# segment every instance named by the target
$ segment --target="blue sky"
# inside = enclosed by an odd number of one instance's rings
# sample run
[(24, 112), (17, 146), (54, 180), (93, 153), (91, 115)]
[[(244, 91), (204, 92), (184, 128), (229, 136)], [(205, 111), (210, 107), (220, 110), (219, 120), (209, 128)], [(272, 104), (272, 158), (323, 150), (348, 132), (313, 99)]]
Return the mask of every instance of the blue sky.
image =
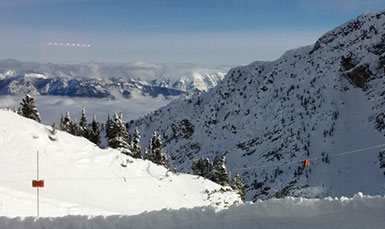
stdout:
[[(0, 0), (0, 59), (11, 58), (22, 60), (47, 61), (90, 61), (88, 60), (115, 62), (140, 61), (165, 62), (183, 62), (233, 65), (246, 64), (256, 60), (272, 60), (277, 58), (286, 50), (313, 43), (320, 35), (364, 12), (385, 9), (384, 0), (266, 0), (94, 0)], [(60, 48), (48, 46), (48, 42), (56, 42), (90, 44), (91, 47), (82, 49), (70, 48)]]

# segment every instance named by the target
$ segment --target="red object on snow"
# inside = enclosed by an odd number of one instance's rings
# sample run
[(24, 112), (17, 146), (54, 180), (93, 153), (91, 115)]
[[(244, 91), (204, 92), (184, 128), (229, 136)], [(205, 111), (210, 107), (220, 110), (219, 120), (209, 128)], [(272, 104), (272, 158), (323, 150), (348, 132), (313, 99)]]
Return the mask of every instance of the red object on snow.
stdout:
[(32, 180), (32, 187), (36, 187), (35, 188), (39, 187), (43, 188), (44, 186), (44, 180)]
[(305, 167), (309, 166), (310, 164), (309, 159), (306, 159), (305, 163)]

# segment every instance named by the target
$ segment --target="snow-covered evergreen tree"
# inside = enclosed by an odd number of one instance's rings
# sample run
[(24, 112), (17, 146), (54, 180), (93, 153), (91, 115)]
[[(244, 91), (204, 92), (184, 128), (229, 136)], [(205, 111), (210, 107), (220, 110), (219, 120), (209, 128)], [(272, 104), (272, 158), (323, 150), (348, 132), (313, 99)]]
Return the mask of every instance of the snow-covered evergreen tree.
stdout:
[(50, 135), (48, 136), (50, 140), (55, 141), (59, 140), (57, 138), (56, 124), (54, 122), (51, 126)]
[(150, 141), (149, 146), (149, 150), (147, 155), (147, 159), (157, 164), (165, 166), (167, 168), (169, 168), (169, 165), (168, 160), (166, 155), (163, 151), (163, 145), (161, 141), (159, 133), (155, 132), (154, 131), (152, 139)]
[(226, 168), (226, 159), (225, 155), (222, 155), (216, 162), (215, 166), (216, 168), (215, 179), (216, 177), (216, 182), (222, 185), (229, 185), (230, 183), (230, 176)]
[(69, 112), (66, 112), (66, 114), (63, 119), (63, 117), (61, 117), (60, 125), (59, 125), (61, 130), (65, 131), (73, 135), (78, 136), (79, 134), (79, 128), (76, 121), (74, 122), (71, 120)]
[(87, 126), (86, 111), (84, 107), (82, 109), (82, 113), (81, 118), (79, 124), (79, 136), (84, 136), (82, 137), (89, 138), (87, 137), (88, 133)]
[(69, 112), (66, 112), (65, 116), (63, 118), (63, 114), (61, 117), (60, 123), (59, 125), (60, 129), (64, 131), (69, 132), (70, 127), (71, 123), (71, 120)]
[(140, 134), (137, 128), (136, 128), (133, 135), (130, 149), (131, 147), (132, 156), (135, 158), (142, 158), (142, 155), (140, 143)]
[(203, 158), (203, 157), (199, 159), (194, 159), (192, 163), (192, 168), (194, 176), (195, 175), (201, 176), (214, 181), (215, 180), (214, 177), (215, 171), (214, 173), (214, 168), (213, 164), (209, 158)]
[(239, 194), (243, 201), (245, 198), (245, 187), (243, 182), (242, 179), (238, 173), (237, 173), (235, 177), (233, 178), (231, 182), (231, 186), (233, 189), (234, 190)]
[(77, 119), (76, 118), (74, 122), (73, 120), (70, 124), (69, 133), (70, 133), (75, 136), (81, 136), (80, 133), (79, 129), (80, 129), (78, 125)]
[(127, 134), (127, 130), (124, 123), (122, 119), (122, 113), (120, 116), (115, 113), (114, 115), (114, 119), (110, 121), (109, 131), (108, 138), (108, 143), (110, 147), (114, 148), (118, 148), (125, 154), (130, 154), (129, 150), (129, 145), (127, 142), (128, 135)]
[(110, 117), (109, 113), (107, 119), (105, 126), (106, 130), (106, 136), (104, 136), (108, 139), (112, 138), (110, 136), (112, 122), (110, 118)]
[(93, 119), (93, 120), (90, 127), (90, 130), (88, 130), (88, 139), (92, 142), (99, 146), (100, 146), (101, 142), (100, 135), (101, 135), (100, 126), (98, 122), (97, 124), (96, 117), (94, 114)]
[(40, 115), (35, 105), (34, 99), (31, 95), (27, 94), (26, 93), (25, 98), (23, 98), (21, 103), (20, 104), (21, 106), (18, 113), (23, 116), (34, 120), (40, 123), (41, 121)]

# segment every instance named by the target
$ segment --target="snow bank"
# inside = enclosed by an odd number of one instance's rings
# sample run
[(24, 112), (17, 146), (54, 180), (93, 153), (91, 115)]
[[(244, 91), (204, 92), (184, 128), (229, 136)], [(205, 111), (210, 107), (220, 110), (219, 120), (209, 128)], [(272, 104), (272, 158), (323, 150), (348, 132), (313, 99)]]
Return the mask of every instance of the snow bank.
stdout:
[(385, 197), (375, 196), (364, 196), (360, 193), (351, 198), (342, 198), (311, 199), (295, 198), (275, 199), (245, 204), (237, 206), (233, 206), (228, 209), (217, 212), (211, 207), (199, 207), (192, 209), (168, 210), (164, 210), (132, 216), (112, 216), (104, 217), (70, 216), (54, 218), (13, 218), (0, 217), (0, 227), (9, 229), (60, 228), (82, 228), (105, 229), (132, 228), (220, 228), (224, 229), (245, 228), (294, 228), (299, 229), (304, 228), (308, 229), (321, 228), (385, 228)]
[[(189, 208), (212, 205), (218, 208), (226, 207), (235, 202), (242, 202), (237, 194), (233, 191), (221, 192), (222, 186), (197, 176), (179, 173), (175, 174), (163, 167), (146, 160), (134, 159), (112, 149), (101, 149), (82, 137), (76, 137), (59, 130), (56, 135), (57, 141), (50, 141), (50, 127), (42, 125), (32, 120), (24, 118), (12, 112), (0, 110), (0, 216), (17, 217), (36, 216), (36, 189), (31, 187), (32, 180), (36, 178), (36, 163), (37, 151), (39, 151), (40, 179), (45, 180), (45, 187), (40, 189), (40, 216), (53, 217), (72, 215), (136, 215), (146, 211), (160, 210), (165, 208), (172, 209)], [(126, 167), (120, 166), (123, 162), (127, 163)]]

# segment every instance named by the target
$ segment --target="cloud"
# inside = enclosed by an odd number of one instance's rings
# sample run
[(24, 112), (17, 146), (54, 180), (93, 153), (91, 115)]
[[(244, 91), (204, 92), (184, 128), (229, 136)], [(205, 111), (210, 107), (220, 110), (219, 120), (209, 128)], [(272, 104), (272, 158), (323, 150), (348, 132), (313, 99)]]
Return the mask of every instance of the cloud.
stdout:
[[(72, 120), (80, 120), (82, 108), (85, 107), (87, 114), (87, 118), (89, 122), (91, 121), (94, 114), (95, 114), (99, 122), (104, 122), (107, 120), (107, 116), (122, 112), (124, 115), (125, 122), (142, 117), (147, 114), (154, 111), (159, 108), (166, 105), (175, 98), (171, 97), (167, 99), (159, 97), (155, 98), (142, 96), (137, 96), (132, 99), (122, 99), (118, 98), (113, 100), (109, 99), (83, 98), (52, 96), (34, 96), (36, 105), (42, 118), (42, 122), (48, 125), (54, 122), (58, 124), (61, 115), (69, 111)], [(14, 107), (19, 107), (19, 103), (21, 102), (22, 96), (0, 96), (0, 109), (7, 107), (13, 108)]]

